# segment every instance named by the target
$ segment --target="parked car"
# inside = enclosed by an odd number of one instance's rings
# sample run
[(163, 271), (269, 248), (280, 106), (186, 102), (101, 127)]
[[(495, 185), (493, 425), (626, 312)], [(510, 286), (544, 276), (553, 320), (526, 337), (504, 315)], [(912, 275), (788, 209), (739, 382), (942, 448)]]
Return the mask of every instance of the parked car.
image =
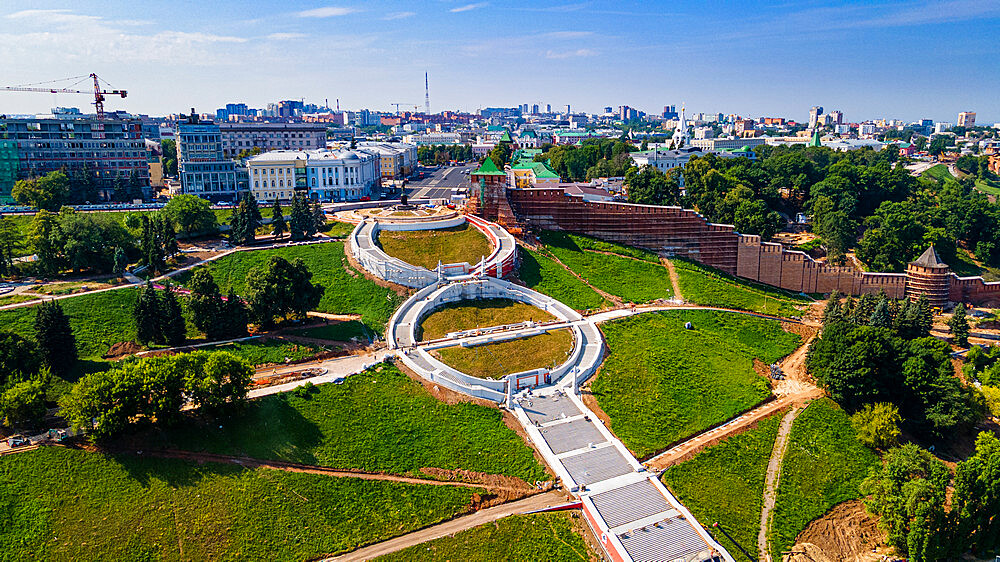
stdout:
[(8, 445), (12, 448), (23, 446), (30, 445), (30, 441), (22, 435), (12, 435), (7, 439)]

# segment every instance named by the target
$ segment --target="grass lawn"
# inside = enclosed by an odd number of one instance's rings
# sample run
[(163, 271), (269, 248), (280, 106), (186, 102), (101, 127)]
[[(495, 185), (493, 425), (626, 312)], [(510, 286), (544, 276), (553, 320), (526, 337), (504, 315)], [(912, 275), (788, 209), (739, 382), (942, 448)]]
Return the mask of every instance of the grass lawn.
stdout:
[[(681, 439), (725, 421), (755, 405), (770, 394), (768, 381), (753, 371), (752, 359), (756, 357), (770, 364), (791, 352), (800, 344), (799, 336), (783, 331), (778, 322), (730, 312), (690, 310), (647, 313), (601, 325), (610, 352), (592, 385), (597, 402), (610, 418), (612, 431), (640, 458), (647, 457)], [(683, 327), (688, 320), (694, 325), (691, 331)]]
[(284, 363), (286, 358), (292, 361), (302, 360), (314, 356), (326, 349), (320, 347), (269, 339), (258, 339), (242, 342), (237, 342), (215, 346), (208, 348), (213, 351), (227, 351), (241, 358), (254, 366), (259, 366), (272, 363)]
[(734, 278), (719, 271), (687, 260), (674, 259), (673, 263), (677, 272), (679, 285), (684, 299), (695, 304), (749, 311), (784, 317), (798, 316), (803, 313), (794, 307), (811, 302), (804, 297), (776, 289)]
[(369, 332), (362, 322), (352, 320), (348, 321), (342, 321), (319, 325), (293, 331), (289, 331), (288, 334), (297, 336), (334, 341), (345, 341), (357, 340), (363, 342), (369, 342)]
[(36, 300), (40, 297), (35, 296), (19, 294), (0, 296), (0, 306), (15, 304)]
[(442, 362), (464, 373), (483, 378), (499, 379), (509, 374), (545, 367), (550, 368), (562, 364), (573, 349), (572, 332), (568, 329), (561, 329), (522, 339), (465, 348), (458, 346), (435, 350)]
[(797, 418), (791, 431), (776, 497), (769, 538), (773, 554), (777, 557), (793, 545), (796, 537), (810, 522), (824, 514), (837, 504), (860, 497), (858, 486), (879, 459), (874, 452), (858, 441), (847, 414), (828, 398), (812, 402)]
[[(767, 466), (777, 434), (782, 414), (776, 414), (760, 421), (756, 428), (731, 437), (703, 451), (690, 460), (670, 468), (663, 474), (663, 481), (675, 495), (730, 553), (737, 560), (747, 560), (740, 550), (745, 550), (754, 561), (759, 559), (757, 544)], [(735, 540), (730, 540), (722, 533), (710, 527), (716, 522)]]
[(418, 474), (421, 468), (463, 469), (519, 477), (529, 482), (548, 478), (528, 447), (518, 435), (506, 426), (498, 409), (465, 402), (451, 405), (443, 403), (392, 365), (381, 365), (373, 370), (349, 377), (340, 385), (329, 384), (313, 387), (312, 392), (285, 393), (252, 401), (244, 411), (221, 423), (201, 424), (193, 422), (147, 436), (151, 447), (167, 447), (268, 459), (276, 459), (338, 468)]
[(447, 333), (477, 328), (483, 328), (516, 323), (531, 320), (542, 322), (554, 320), (555, 316), (533, 306), (508, 299), (481, 299), (470, 301), (462, 301), (451, 303), (436, 309), (423, 319), (417, 331), (417, 337), (421, 340), (430, 340), (444, 337)]
[(46, 448), (0, 458), (0, 541), (4, 545), (0, 557), (5, 560), (49, 559), (58, 560), (305, 560), (342, 552), (417, 529), (461, 513), (469, 506), (473, 489), (438, 486), (412, 485), (258, 469), (250, 470), (229, 464), (197, 464), (185, 461), (124, 456), (119, 457), (60, 448)]
[[(57, 301), (70, 318), (70, 323), (76, 339), (79, 356), (84, 359), (100, 359), (112, 345), (119, 342), (130, 341), (136, 336), (132, 312), (138, 293), (138, 289), (124, 288), (100, 293), (86, 294)], [(34, 305), (0, 311), (0, 325), (6, 330), (14, 332), (26, 337), (34, 338)], [(189, 323), (188, 328), (188, 337), (192, 338), (201, 336)]]
[(374, 559), (381, 562), (447, 562), (452, 561), (475, 562), (519, 562), (528, 560), (562, 562), (591, 560), (597, 558), (578, 533), (587, 532), (577, 513), (560, 512), (543, 514), (511, 516), (445, 537), (414, 546)]
[(577, 310), (581, 311), (601, 308), (607, 304), (603, 297), (550, 258), (521, 246), (518, 251), (521, 261), (518, 276), (531, 289), (547, 295)]
[(1000, 182), (990, 181), (988, 182), (981, 179), (976, 179), (974, 188), (986, 194), (996, 196), (1000, 196)]
[[(264, 250), (237, 252), (214, 261), (207, 265), (224, 294), (232, 287), (238, 294), (244, 290), (247, 273), (252, 269), (264, 267), (268, 259), (275, 254), (291, 261), (297, 258), (302, 258), (313, 275), (313, 282), (324, 285), (325, 291), (317, 310), (329, 313), (360, 313), (364, 322), (381, 332), (393, 311), (402, 300), (394, 291), (378, 286), (348, 265), (342, 242), (331, 242), (315, 245), (295, 246)], [(177, 281), (183, 285), (190, 277), (190, 273), (178, 275)]]
[(950, 260), (951, 269), (959, 276), (981, 276), (988, 282), (1000, 280), (1000, 268), (998, 268), (977, 264), (975, 258), (969, 251), (962, 248), (958, 248), (954, 260)]
[(947, 165), (943, 164), (938, 164), (931, 167), (924, 171), (921, 175), (928, 176), (934, 179), (941, 181), (948, 179), (954, 180), (955, 178), (950, 172)]
[(342, 239), (346, 238), (352, 231), (356, 225), (338, 221), (329, 221), (322, 227), (321, 231), (333, 238)]
[[(644, 303), (672, 296), (672, 286), (667, 269), (657, 261), (653, 262), (648, 252), (557, 232), (543, 231), (541, 239), (546, 245), (546, 250), (594, 287), (609, 294), (617, 296), (627, 302)], [(620, 250), (611, 254), (599, 253), (599, 249), (604, 251)], [(634, 253), (642, 257), (622, 257)]]
[(466, 262), (470, 264), (478, 263), (482, 257), (489, 255), (493, 251), (490, 242), (480, 231), (467, 222), (456, 227), (436, 230), (402, 231), (381, 230), (378, 235), (378, 243), (386, 253), (412, 265), (423, 267), (429, 270), (435, 269), (439, 261), (444, 264)]

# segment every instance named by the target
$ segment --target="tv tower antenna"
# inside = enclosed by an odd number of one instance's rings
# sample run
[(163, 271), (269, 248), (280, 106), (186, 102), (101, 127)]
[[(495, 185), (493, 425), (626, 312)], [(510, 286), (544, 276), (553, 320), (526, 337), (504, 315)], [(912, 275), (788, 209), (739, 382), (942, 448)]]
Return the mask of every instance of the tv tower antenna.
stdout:
[(430, 115), (429, 89), (428, 74), (429, 73), (425, 72), (425, 114)]

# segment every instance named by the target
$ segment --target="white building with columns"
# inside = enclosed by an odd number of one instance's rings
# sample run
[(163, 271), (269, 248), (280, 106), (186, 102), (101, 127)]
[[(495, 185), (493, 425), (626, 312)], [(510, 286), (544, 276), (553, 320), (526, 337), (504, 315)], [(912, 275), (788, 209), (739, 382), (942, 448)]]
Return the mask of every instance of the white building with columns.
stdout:
[(366, 197), (376, 196), (380, 187), (378, 156), (362, 151), (320, 149), (299, 151), (289, 150), (267, 152), (246, 160), (250, 188), (258, 201), (290, 200), (295, 193), (305, 193), (311, 198), (326, 202), (356, 201)]

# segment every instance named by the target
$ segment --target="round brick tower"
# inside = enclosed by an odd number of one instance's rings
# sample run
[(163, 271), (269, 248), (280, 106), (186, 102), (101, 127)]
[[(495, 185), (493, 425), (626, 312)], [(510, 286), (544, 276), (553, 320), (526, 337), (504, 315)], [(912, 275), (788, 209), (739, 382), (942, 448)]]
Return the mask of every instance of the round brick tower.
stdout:
[(934, 248), (930, 246), (918, 259), (908, 264), (906, 274), (906, 296), (911, 301), (915, 301), (922, 295), (926, 297), (932, 307), (945, 308), (949, 298), (951, 272), (949, 266), (941, 261)]

